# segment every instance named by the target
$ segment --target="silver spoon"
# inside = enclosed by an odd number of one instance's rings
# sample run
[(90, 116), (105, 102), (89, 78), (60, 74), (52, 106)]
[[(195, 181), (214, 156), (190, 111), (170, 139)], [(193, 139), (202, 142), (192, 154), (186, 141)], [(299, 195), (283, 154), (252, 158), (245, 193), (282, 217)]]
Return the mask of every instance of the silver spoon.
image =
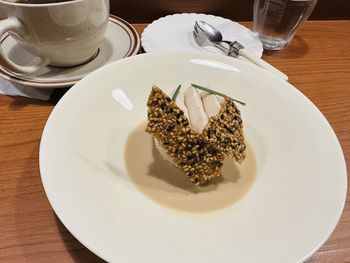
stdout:
[[(276, 76), (285, 80), (288, 80), (288, 76), (274, 67), (270, 64), (246, 50), (243, 45), (236, 41), (232, 42), (223, 40), (221, 32), (217, 29), (209, 24), (203, 21), (196, 21), (193, 32), (196, 43), (201, 46), (214, 46), (222, 50), (225, 54), (230, 56), (235, 57), (241, 56), (260, 67), (268, 71)], [(226, 47), (222, 44), (229, 45)]]
[(195, 25), (193, 32), (194, 38), (196, 42), (199, 46), (213, 46), (217, 48), (223, 52), (223, 53), (228, 54), (229, 48), (228, 46), (224, 46), (223, 47), (221, 39), (220, 41), (216, 41), (210, 38), (202, 29), (199, 25), (202, 21), (197, 21), (196, 20)]
[(214, 27), (207, 23), (203, 21), (196, 21), (194, 30), (198, 33), (199, 30), (203, 32), (208, 40), (213, 43), (224, 43), (229, 44), (232, 42), (228, 41), (225, 41), (223, 40), (221, 32)]

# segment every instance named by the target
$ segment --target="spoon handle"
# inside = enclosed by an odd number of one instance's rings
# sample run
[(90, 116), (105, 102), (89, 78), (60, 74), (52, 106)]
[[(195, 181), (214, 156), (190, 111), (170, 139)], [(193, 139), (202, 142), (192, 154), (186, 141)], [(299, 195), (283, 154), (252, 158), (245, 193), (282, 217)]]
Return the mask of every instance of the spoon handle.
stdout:
[(288, 81), (288, 76), (262, 59), (256, 56), (250, 52), (243, 48), (238, 51), (240, 56), (244, 57), (245, 58), (255, 64), (275, 75), (280, 78), (281, 78), (286, 81)]

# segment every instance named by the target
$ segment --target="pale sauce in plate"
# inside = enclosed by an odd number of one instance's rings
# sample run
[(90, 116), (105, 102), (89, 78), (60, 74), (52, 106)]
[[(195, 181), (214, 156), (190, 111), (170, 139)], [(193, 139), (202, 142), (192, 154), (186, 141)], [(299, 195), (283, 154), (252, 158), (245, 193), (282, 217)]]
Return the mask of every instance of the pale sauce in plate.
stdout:
[(249, 144), (247, 144), (247, 154), (246, 158), (242, 164), (236, 163), (233, 159), (226, 157), (222, 171), (222, 176), (214, 179), (207, 185), (201, 186), (193, 185), (187, 177), (163, 158), (155, 147), (153, 137), (149, 134), (145, 132), (146, 123), (142, 123), (133, 130), (128, 138), (125, 151), (125, 158), (127, 171), (130, 178), (140, 191), (153, 200), (161, 205), (174, 209), (189, 212), (204, 212), (213, 211), (225, 208), (232, 205), (237, 202), (248, 192), (256, 177), (256, 162), (253, 150)]

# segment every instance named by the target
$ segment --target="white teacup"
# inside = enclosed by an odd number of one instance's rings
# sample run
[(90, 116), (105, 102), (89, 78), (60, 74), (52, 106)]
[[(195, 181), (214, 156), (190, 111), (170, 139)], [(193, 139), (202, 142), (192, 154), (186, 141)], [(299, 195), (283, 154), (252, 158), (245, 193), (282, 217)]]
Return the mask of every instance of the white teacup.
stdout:
[(3, 51), (0, 44), (0, 64), (6, 68), (18, 74), (23, 74), (34, 73), (44, 66), (49, 65), (59, 67), (68, 67), (82, 64), (90, 60), (96, 53), (105, 33), (109, 16), (109, 0), (4, 0), (0, 0), (0, 10), (7, 18), (0, 21), (0, 37), (8, 32), (22, 45), (30, 52), (38, 57), (38, 61), (34, 61), (32, 65), (17, 65), (6, 56)]

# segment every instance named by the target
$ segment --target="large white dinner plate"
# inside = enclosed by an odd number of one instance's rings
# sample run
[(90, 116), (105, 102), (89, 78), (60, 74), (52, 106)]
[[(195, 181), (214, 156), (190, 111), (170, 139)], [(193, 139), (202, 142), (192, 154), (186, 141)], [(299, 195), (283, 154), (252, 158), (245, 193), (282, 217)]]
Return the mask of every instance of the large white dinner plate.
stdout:
[[(79, 82), (61, 99), (51, 114), (43, 133), (40, 150), (40, 168), (43, 184), (50, 203), (60, 219), (74, 236), (97, 255), (110, 262), (134, 263), (139, 262), (201, 262), (243, 262), (290, 263), (301, 262), (318, 249), (332, 233), (340, 217), (344, 204), (347, 183), (344, 157), (338, 141), (328, 122), (315, 106), (301, 93), (288, 83), (278, 79), (258, 68), (234, 59), (212, 54), (198, 53), (151, 53), (128, 58), (103, 67)], [(161, 205), (140, 192), (129, 178), (124, 160), (124, 152), (128, 136), (133, 129), (146, 119), (146, 101), (152, 84), (156, 84), (169, 94), (180, 84), (196, 83), (208, 86), (247, 103), (245, 107), (239, 105), (244, 120), (245, 134), (255, 153), (257, 164), (257, 177), (251, 188), (240, 201), (220, 210), (204, 213), (181, 212)]]

